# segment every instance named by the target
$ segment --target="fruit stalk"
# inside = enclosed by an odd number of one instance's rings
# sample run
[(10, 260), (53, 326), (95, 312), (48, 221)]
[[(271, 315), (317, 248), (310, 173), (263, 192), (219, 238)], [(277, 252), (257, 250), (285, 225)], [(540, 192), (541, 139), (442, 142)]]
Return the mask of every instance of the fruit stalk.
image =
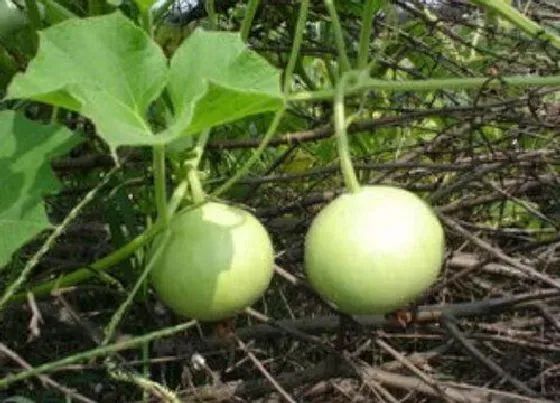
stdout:
[(346, 129), (344, 107), (344, 88), (347, 81), (347, 75), (344, 75), (335, 93), (334, 102), (334, 121), (335, 135), (342, 173), (346, 187), (350, 192), (355, 193), (360, 190), (360, 185), (357, 177), (352, 165)]
[(196, 205), (203, 203), (206, 198), (200, 179), (198, 172), (198, 167), (200, 163), (202, 156), (204, 150), (210, 134), (210, 128), (202, 132), (193, 151), (195, 155), (190, 160), (185, 163), (187, 170), (187, 178), (195, 206)]
[(205, 199), (205, 195), (201, 184), (197, 169), (194, 167), (189, 167), (187, 173), (188, 181), (190, 186), (191, 194), (193, 199), (193, 203), (196, 205), (203, 203)]
[(344, 72), (349, 71), (351, 67), (345, 48), (343, 31), (341, 25), (333, 0), (325, 0), (324, 2), (327, 9), (332, 22), (336, 46), (339, 54), (340, 62), (340, 71)]

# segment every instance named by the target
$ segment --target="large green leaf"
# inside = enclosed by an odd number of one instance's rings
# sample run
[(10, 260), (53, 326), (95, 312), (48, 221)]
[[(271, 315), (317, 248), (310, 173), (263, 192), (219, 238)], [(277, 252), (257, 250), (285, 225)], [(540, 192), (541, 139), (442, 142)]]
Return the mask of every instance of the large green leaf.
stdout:
[[(280, 74), (262, 57), (248, 48), (236, 33), (195, 31), (174, 54), (169, 72), (165, 57), (160, 47), (120, 12), (108, 15), (79, 19), (71, 19), (41, 31), (39, 51), (24, 74), (17, 74), (8, 89), (8, 98), (27, 98), (78, 111), (93, 121), (99, 134), (107, 143), (114, 154), (120, 145), (143, 145), (166, 144), (184, 134), (190, 134), (248, 116), (277, 109), (283, 105), (284, 99), (280, 87)], [(166, 131), (155, 136), (146, 117), (147, 108), (160, 95), (167, 83), (176, 117)]]
[(55, 193), (59, 188), (59, 183), (51, 170), (49, 158), (62, 155), (79, 142), (79, 138), (66, 128), (59, 126), (43, 126), (28, 120), (23, 116), (10, 111), (1, 111), (0, 117), (0, 268), (8, 263), (13, 253), (40, 232), (51, 227), (42, 200), (45, 195)]
[(175, 111), (176, 121), (173, 130), (185, 133), (194, 133), (209, 127), (227, 123), (241, 118), (266, 111), (276, 110), (283, 105), (283, 95), (280, 88), (280, 72), (274, 68), (262, 57), (249, 49), (237, 33), (211, 32), (196, 29), (193, 33), (176, 51), (171, 61), (168, 88)]
[(167, 80), (166, 59), (161, 49), (139, 28), (119, 12), (108, 15), (79, 19), (71, 19), (40, 32), (40, 45), (37, 55), (30, 64), (26, 72), (15, 77), (8, 91), (8, 98), (28, 98), (79, 111), (95, 123), (99, 134), (103, 137), (113, 151), (120, 145), (138, 145), (162, 142), (162, 138), (153, 135), (145, 117), (148, 106), (162, 92)]

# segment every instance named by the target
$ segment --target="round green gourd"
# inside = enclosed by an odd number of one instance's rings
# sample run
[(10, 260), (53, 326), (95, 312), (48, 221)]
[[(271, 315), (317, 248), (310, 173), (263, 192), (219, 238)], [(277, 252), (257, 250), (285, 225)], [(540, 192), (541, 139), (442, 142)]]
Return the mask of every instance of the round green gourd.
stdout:
[(312, 286), (318, 294), (346, 314), (383, 314), (404, 306), (417, 297), (436, 280), (444, 261), (445, 247), (444, 231), (438, 218), (429, 206), (413, 193), (394, 186), (363, 186), (357, 193), (343, 194), (329, 204), (315, 217), (305, 239), (304, 254), (305, 271)]
[(171, 235), (166, 246), (151, 272), (151, 279), (155, 290), (162, 302), (178, 314), (204, 321), (218, 321), (229, 317), (251, 305), (265, 292), (273, 276), (274, 264), (274, 249), (268, 233), (262, 224), (251, 214), (243, 210), (220, 203), (208, 202), (200, 207), (177, 215), (170, 224)]

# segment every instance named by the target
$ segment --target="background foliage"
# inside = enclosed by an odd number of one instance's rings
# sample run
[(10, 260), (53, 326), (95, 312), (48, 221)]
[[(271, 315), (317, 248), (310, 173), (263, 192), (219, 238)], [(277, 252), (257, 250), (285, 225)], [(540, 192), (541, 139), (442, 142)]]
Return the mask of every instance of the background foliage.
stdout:
[[(0, 83), (3, 98), (0, 116), (0, 362), (0, 399), (42, 401), (265, 401), (559, 401), (560, 315), (560, 236), (559, 130), (560, 126), (560, 8), (553, 0), (493, 2), (512, 6), (527, 19), (506, 18), (502, 8), (484, 7), (485, 1), (334, 1), (341, 32), (326, 2), (310, 2), (297, 57), (291, 59), (302, 4), (295, 1), (223, 1), (158, 5), (143, 1), (28, 0), (23, 20), (0, 30)], [(449, 253), (441, 278), (420, 303), (417, 322), (405, 327), (386, 317), (361, 317), (349, 328), (308, 288), (302, 269), (302, 239), (315, 213), (344, 188), (333, 131), (333, 95), (346, 66), (368, 72), (369, 82), (346, 93), (345, 106), (353, 162), (361, 183), (395, 184), (416, 192), (433, 203), (446, 227)], [(275, 280), (253, 310), (236, 318), (236, 340), (225, 343), (214, 326), (185, 322), (162, 307), (146, 284), (135, 294), (131, 293), (145, 267), (144, 235), (153, 229), (159, 197), (153, 186), (158, 174), (149, 146), (167, 146), (166, 192), (170, 195), (185, 174), (181, 162), (193, 152), (200, 133), (212, 128), (199, 165), (206, 193), (253, 210), (272, 233), (278, 255)], [(371, 37), (361, 40), (364, 21), (372, 28)], [(127, 258), (110, 258), (133, 243)], [(161, 102), (175, 113), (170, 118)], [(342, 41), (347, 56), (339, 55)]]

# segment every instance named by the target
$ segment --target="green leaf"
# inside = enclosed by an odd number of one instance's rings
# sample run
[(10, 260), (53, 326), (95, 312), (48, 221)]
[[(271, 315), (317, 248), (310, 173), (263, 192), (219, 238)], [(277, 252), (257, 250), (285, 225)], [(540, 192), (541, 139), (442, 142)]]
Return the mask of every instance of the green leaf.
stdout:
[(51, 169), (49, 159), (63, 154), (79, 142), (79, 138), (66, 128), (59, 126), (43, 126), (29, 120), (22, 115), (9, 111), (1, 111), (0, 117), (0, 195), (0, 267), (6, 265), (11, 259), (14, 252), (42, 231), (51, 227), (42, 200), (43, 196), (57, 192), (60, 186)]
[(176, 51), (171, 61), (170, 74), (168, 88), (175, 111), (176, 122), (172, 129), (174, 133), (192, 134), (207, 128), (227, 123), (248, 116), (267, 111), (277, 110), (282, 106), (284, 101), (280, 86), (280, 73), (259, 55), (249, 49), (237, 33), (217, 32), (207, 32), (197, 28), (193, 33)]
[[(247, 48), (238, 34), (222, 32), (206, 32), (200, 29), (194, 32), (175, 53), (169, 71), (163, 51), (140, 29), (119, 12), (112, 14), (82, 19), (70, 19), (40, 32), (40, 44), (38, 52), (25, 73), (17, 74), (8, 89), (8, 98), (28, 98), (79, 112), (93, 121), (99, 134), (108, 144), (114, 155), (118, 146), (167, 144), (183, 134), (195, 133), (207, 128), (227, 123), (248, 116), (279, 109), (285, 103), (280, 87), (280, 74), (261, 56)], [(160, 94), (167, 83), (176, 118), (165, 131), (155, 136), (146, 117), (148, 107)]]
[(119, 145), (147, 145), (165, 142), (161, 136), (154, 136), (145, 118), (148, 106), (162, 92), (167, 80), (166, 59), (161, 49), (139, 28), (119, 12), (107, 15), (82, 19), (71, 19), (39, 32), (40, 44), (38, 52), (25, 73), (16, 75), (9, 88), (7, 98), (28, 98), (75, 110), (92, 119), (100, 136), (107, 142), (113, 153)]

